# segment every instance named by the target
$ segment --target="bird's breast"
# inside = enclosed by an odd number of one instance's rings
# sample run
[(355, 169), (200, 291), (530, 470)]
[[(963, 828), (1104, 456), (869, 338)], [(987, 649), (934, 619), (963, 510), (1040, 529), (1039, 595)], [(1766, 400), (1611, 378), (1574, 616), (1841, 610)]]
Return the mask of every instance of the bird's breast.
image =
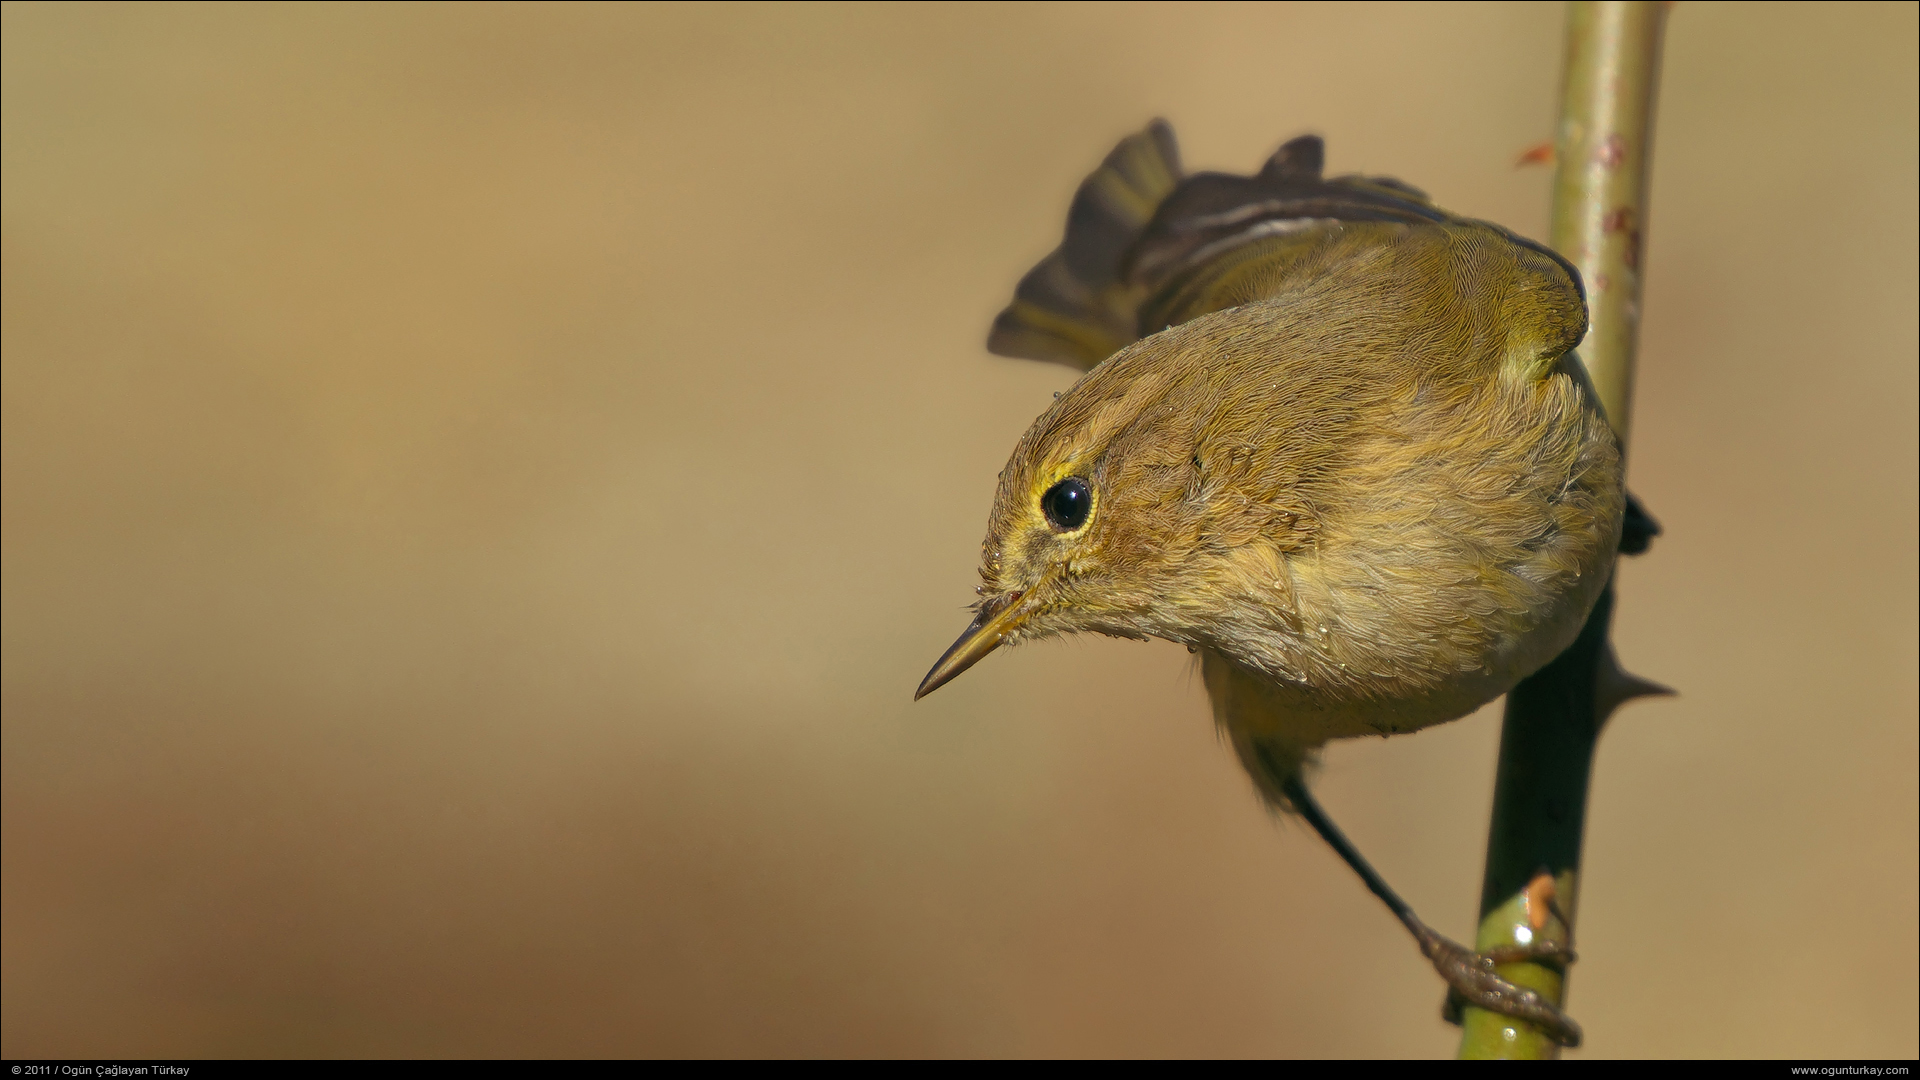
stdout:
[(1445, 415), (1420, 415), (1378, 425), (1378, 431), (1355, 442), (1332, 485), (1317, 493), (1312, 543), (1295, 551), (1254, 545), (1219, 563), (1213, 591), (1223, 598), (1201, 643), (1251, 682), (1220, 720), (1231, 727), (1286, 729), (1315, 745), (1327, 739), (1411, 731), (1462, 716), (1510, 689), (1571, 643), (1609, 577), (1623, 506), (1618, 455), (1610, 432), (1571, 377), (1557, 376), (1539, 385), (1489, 385), (1483, 397)]

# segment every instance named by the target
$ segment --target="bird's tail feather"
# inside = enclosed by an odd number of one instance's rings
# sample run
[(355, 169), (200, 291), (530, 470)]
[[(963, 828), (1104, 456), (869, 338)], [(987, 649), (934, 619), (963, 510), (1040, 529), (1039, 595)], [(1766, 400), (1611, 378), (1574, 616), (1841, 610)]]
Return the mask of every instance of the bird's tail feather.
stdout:
[(1246, 243), (1274, 236), (1292, 236), (1300, 247), (1310, 247), (1324, 229), (1358, 221), (1446, 221), (1421, 192), (1390, 178), (1351, 176), (1323, 178), (1324, 145), (1317, 135), (1287, 141), (1253, 177), (1211, 173), (1183, 175), (1171, 126), (1159, 119), (1121, 142), (1077, 190), (1062, 243), (1019, 282), (1013, 302), (998, 316), (989, 335), (988, 350), (1004, 356), (1057, 361), (1085, 370), (1160, 326), (1209, 310), (1203, 296), (1197, 309), (1190, 293)]
[(1138, 338), (1135, 295), (1121, 273), (1126, 254), (1142, 234), (1162, 202), (1183, 177), (1172, 129), (1158, 118), (1142, 131), (1123, 139), (1075, 193), (1063, 243), (1020, 280), (1013, 302), (996, 318), (987, 342), (990, 351), (1005, 356), (1061, 362), (1085, 370)]

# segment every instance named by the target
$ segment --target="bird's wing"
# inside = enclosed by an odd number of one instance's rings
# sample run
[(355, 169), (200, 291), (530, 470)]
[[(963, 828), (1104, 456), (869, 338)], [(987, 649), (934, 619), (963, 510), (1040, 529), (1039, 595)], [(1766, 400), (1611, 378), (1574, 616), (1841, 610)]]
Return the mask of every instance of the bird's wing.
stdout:
[(1323, 178), (1324, 144), (1317, 136), (1303, 136), (1285, 143), (1253, 177), (1207, 172), (1187, 178), (1163, 203), (1129, 253), (1122, 275), (1141, 299), (1136, 310), (1136, 332), (1142, 336), (1242, 301), (1239, 297), (1211, 288), (1231, 269), (1251, 258), (1271, 269), (1266, 277), (1277, 287), (1285, 281), (1285, 268), (1297, 255), (1319, 246), (1330, 233), (1360, 222), (1419, 224), (1456, 220), (1431, 204), (1424, 193), (1395, 179), (1357, 176)]

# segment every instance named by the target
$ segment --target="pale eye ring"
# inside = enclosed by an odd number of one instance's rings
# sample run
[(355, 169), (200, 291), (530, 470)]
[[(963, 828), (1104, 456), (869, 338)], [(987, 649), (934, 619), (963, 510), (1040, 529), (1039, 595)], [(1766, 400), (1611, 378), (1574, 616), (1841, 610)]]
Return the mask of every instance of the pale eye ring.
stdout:
[(1092, 491), (1087, 481), (1079, 477), (1070, 477), (1055, 484), (1044, 493), (1041, 499), (1041, 508), (1050, 524), (1058, 531), (1073, 531), (1086, 523), (1092, 507)]

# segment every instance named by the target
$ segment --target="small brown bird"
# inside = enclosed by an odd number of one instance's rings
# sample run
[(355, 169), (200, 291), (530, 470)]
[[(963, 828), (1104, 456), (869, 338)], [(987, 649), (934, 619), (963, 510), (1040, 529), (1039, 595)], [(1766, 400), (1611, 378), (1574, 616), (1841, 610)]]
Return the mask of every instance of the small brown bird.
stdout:
[(1579, 1031), (1545, 999), (1499, 978), (1483, 958), (1429, 930), (1361, 858), (1307, 793), (1302, 772), (1328, 740), (1409, 732), (1463, 716), (1511, 688), (1571, 644), (1608, 581), (1626, 510), (1618, 445), (1574, 354), (1588, 320), (1579, 274), (1554, 252), (1496, 226), (1439, 211), (1421, 192), (1388, 178), (1322, 177), (1323, 143), (1313, 136), (1288, 141), (1255, 176), (1182, 175), (1171, 130), (1159, 121), (1121, 143), (1076, 194), (1063, 244), (1023, 279), (987, 343), (998, 354), (1058, 361), (1089, 371), (1032, 424), (1001, 474), (984, 545), (976, 618), (919, 685), (923, 697), (1000, 646), (1073, 631), (1180, 642), (1198, 653), (1215, 718), (1268, 803), (1304, 816), (1399, 915), (1455, 991), (1471, 1003), (1537, 1021), (1568, 1043)]

